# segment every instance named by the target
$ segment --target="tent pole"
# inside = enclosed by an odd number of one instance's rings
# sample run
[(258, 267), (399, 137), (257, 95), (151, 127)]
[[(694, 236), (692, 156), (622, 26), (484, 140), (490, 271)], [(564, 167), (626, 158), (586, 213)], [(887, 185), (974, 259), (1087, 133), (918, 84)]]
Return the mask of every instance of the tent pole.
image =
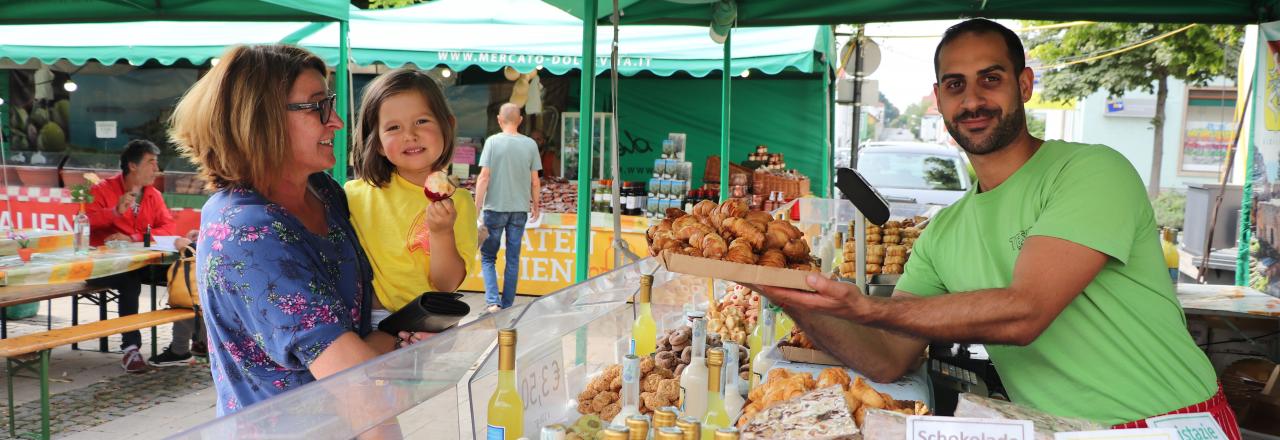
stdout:
[(595, 77), (596, 21), (598, 4), (596, 0), (583, 0), (584, 9), (580, 90), (577, 181), (578, 189), (576, 224), (576, 234), (575, 283), (584, 282), (589, 276), (591, 199), (590, 186), (591, 186), (593, 127)]
[(720, 184), (719, 199), (723, 202), (728, 200), (730, 195), (730, 141), (731, 79), (733, 75), (731, 68), (731, 57), (732, 27), (726, 33), (723, 49), (722, 96), (721, 136), (720, 155)]
[(354, 122), (349, 119), (348, 107), (350, 102), (349, 65), (349, 24), (347, 20), (339, 21), (340, 35), (339, 57), (336, 68), (336, 98), (335, 108), (339, 117), (343, 122), (343, 128), (335, 133), (334, 146), (334, 153), (336, 160), (331, 176), (340, 184), (348, 180), (348, 167), (349, 159), (348, 154), (349, 132), (348, 127)]

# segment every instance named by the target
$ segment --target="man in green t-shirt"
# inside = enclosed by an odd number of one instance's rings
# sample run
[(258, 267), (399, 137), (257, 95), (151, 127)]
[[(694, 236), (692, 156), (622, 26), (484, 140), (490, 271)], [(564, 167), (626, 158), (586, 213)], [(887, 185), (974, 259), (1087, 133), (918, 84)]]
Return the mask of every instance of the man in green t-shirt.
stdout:
[(1228, 435), (1238, 439), (1234, 416), (1221, 398), (1212, 365), (1190, 337), (1163, 260), (1152, 209), (1139, 175), (1123, 156), (1107, 146), (1038, 140), (1028, 133), (1023, 105), (1032, 95), (1033, 71), (1025, 66), (1022, 44), (1014, 33), (990, 20), (974, 19), (950, 27), (935, 51), (935, 97), (949, 132), (971, 159), (980, 184), (936, 216), (918, 239), (892, 299), (865, 296), (853, 285), (810, 276), (808, 282), (818, 293), (766, 287), (757, 288), (787, 311), (817, 344), (869, 378), (883, 382), (897, 379), (911, 369), (930, 340), (985, 344), (1013, 401), (1054, 414), (1119, 425), (1218, 401), (1199, 410), (1213, 413)]

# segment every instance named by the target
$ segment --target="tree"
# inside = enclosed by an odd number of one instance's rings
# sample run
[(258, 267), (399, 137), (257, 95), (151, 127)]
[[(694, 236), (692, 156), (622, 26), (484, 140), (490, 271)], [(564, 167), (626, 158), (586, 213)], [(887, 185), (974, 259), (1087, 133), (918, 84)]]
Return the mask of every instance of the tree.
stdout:
[(894, 125), (899, 128), (905, 128), (912, 132), (916, 139), (920, 139), (920, 125), (924, 114), (930, 106), (931, 102), (931, 98), (924, 98), (919, 102), (911, 104), (901, 114)]
[(900, 110), (889, 101), (883, 92), (879, 92), (879, 102), (884, 106), (883, 121), (886, 121), (886, 125), (894, 122), (900, 114)]
[(1040, 115), (1032, 112), (1026, 112), (1026, 120), (1029, 133), (1036, 138), (1045, 139), (1046, 122)]
[[(1163, 131), (1169, 79), (1174, 78), (1199, 87), (1216, 77), (1225, 75), (1234, 79), (1243, 33), (1243, 26), (1213, 25), (1196, 25), (1179, 32), (1186, 25), (1141, 23), (1095, 23), (1086, 25), (1040, 31), (1027, 36), (1030, 57), (1040, 61), (1047, 69), (1041, 73), (1044, 99), (1055, 101), (1064, 101), (1075, 98), (1084, 98), (1099, 90), (1106, 90), (1111, 97), (1118, 97), (1127, 91), (1143, 91), (1156, 94), (1155, 117), (1150, 121), (1154, 131), (1149, 195), (1154, 198), (1159, 193), (1163, 151)], [(1041, 25), (1049, 22), (1028, 21), (1026, 25)], [(1106, 56), (1121, 48), (1134, 49)], [(1135, 46), (1153, 40), (1149, 45)]]

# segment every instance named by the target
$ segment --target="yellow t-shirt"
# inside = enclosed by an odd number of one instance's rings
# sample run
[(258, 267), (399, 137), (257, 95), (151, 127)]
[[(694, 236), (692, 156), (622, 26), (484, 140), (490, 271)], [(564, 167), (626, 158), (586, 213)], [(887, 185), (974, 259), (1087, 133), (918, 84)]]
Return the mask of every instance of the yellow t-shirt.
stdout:
[[(429, 280), (430, 255), (423, 239), (429, 234), (424, 209), (432, 202), (423, 195), (422, 188), (393, 173), (391, 182), (385, 187), (378, 188), (362, 180), (348, 181), (344, 187), (347, 197), (353, 225), (373, 268), (375, 292), (381, 304), (388, 310), (394, 312), (426, 291), (435, 291)], [(467, 190), (458, 189), (451, 198), (457, 213), (454, 229), (455, 244), (468, 273), (476, 271), (475, 256), (478, 250), (477, 214), (472, 195)]]

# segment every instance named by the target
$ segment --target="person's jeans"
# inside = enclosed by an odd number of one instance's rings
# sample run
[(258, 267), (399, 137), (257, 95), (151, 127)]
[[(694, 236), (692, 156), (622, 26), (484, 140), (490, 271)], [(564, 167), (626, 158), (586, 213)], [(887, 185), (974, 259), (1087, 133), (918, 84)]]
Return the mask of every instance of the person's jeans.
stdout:
[[(500, 212), (485, 210), (483, 214), (483, 222), (489, 234), (482, 244), (480, 250), (487, 305), (500, 305), (503, 309), (513, 306), (519, 275), (519, 260), (523, 236), (528, 216), (527, 212)], [(499, 298), (496, 269), (496, 257), (505, 232), (506, 238), (505, 268), (503, 279), (503, 287)]]
[[(142, 279), (144, 269), (87, 280), (88, 285), (109, 288), (118, 292), (118, 313), (119, 317), (133, 315), (138, 313)], [(131, 346), (141, 349), (142, 341), (140, 330), (122, 333), (122, 350)]]

